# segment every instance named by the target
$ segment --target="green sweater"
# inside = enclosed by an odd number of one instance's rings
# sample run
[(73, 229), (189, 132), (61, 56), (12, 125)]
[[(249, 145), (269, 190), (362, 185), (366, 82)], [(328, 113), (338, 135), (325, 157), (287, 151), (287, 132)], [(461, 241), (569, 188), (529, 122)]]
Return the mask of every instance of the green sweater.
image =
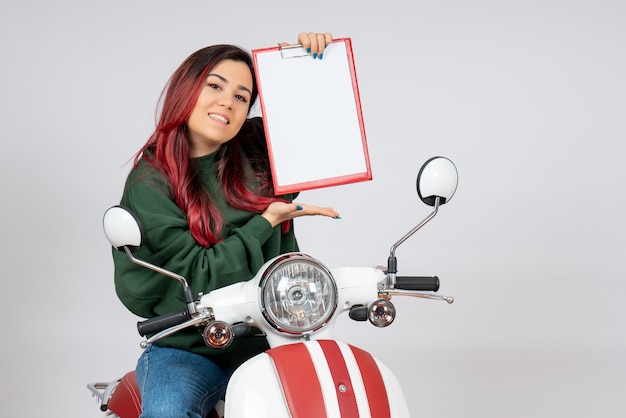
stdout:
[[(135, 253), (136, 257), (184, 276), (192, 289), (194, 295), (250, 279), (267, 260), (286, 252), (299, 250), (292, 224), (288, 233), (283, 234), (280, 225), (273, 228), (269, 222), (259, 214), (238, 210), (226, 204), (218, 183), (215, 165), (215, 153), (195, 159), (202, 182), (223, 213), (226, 222), (222, 235), (224, 240), (207, 248), (198, 244), (190, 233), (185, 214), (172, 199), (168, 183), (164, 176), (146, 160), (141, 159), (128, 176), (120, 204), (132, 210), (142, 224), (143, 236), (142, 247)], [(185, 305), (182, 287), (178, 281), (132, 263), (123, 252), (114, 250), (115, 284), (118, 297), (129, 310), (140, 317), (147, 318), (183, 309)], [(178, 333), (159, 341), (158, 345), (188, 350), (212, 359), (222, 366), (233, 368), (250, 357), (268, 348), (265, 338), (251, 336), (237, 339), (226, 350), (216, 350), (206, 346), (200, 333), (193, 328)], [(261, 133), (256, 133), (255, 146), (263, 146), (265, 139)], [(259, 120), (246, 123), (259, 125)], [(293, 196), (284, 196), (288, 200), (292, 200)], [(241, 143), (245, 154), (245, 142)]]

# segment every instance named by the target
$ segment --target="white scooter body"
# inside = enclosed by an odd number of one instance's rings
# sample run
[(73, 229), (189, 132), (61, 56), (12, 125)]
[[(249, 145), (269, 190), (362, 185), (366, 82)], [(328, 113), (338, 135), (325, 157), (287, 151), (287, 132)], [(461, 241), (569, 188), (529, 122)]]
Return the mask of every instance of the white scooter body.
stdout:
[[(308, 341), (276, 331), (262, 317), (258, 301), (258, 278), (216, 290), (201, 298), (201, 305), (211, 306), (216, 319), (229, 323), (248, 322), (265, 331), (272, 350), (258, 355), (239, 366), (230, 380), (226, 394), (225, 417), (250, 418), (312, 417), (316, 418), (344, 416), (401, 418), (409, 416), (408, 409), (401, 387), (395, 377), (386, 366), (363, 351), (332, 339), (336, 318), (352, 306), (370, 303), (377, 292), (378, 283), (386, 277), (380, 269), (368, 268), (338, 268), (330, 271), (337, 282), (338, 302), (337, 309), (332, 318), (324, 327), (307, 336)], [(287, 365), (286, 376), (280, 374), (281, 363)], [(344, 370), (343, 376), (337, 376), (337, 369)]]
[[(278, 332), (268, 324), (263, 317), (259, 303), (259, 276), (248, 281), (238, 283), (215, 290), (208, 294), (201, 297), (200, 304), (211, 308), (216, 319), (228, 323), (246, 322), (266, 332), (270, 347), (275, 347), (297, 341), (300, 337)], [(385, 274), (380, 269), (357, 267), (343, 267), (330, 270), (335, 279), (337, 286), (338, 301), (336, 311), (324, 327), (308, 335), (306, 339), (334, 339), (334, 325), (338, 316), (342, 313), (349, 310), (352, 306), (362, 304), (366, 305), (376, 298), (378, 290), (378, 283), (385, 279)], [(263, 272), (274, 260), (270, 260), (259, 269)]]

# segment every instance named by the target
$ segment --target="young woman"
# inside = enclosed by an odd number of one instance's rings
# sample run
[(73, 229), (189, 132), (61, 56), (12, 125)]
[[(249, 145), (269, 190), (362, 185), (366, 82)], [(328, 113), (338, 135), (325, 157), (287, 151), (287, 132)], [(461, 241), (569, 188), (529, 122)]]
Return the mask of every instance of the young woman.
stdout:
[[(258, 118), (247, 119), (250, 107), (258, 95), (250, 54), (233, 45), (214, 45), (202, 49), (189, 56), (173, 74), (165, 90), (159, 119), (155, 131), (137, 155), (126, 183), (121, 203), (133, 211), (143, 226), (144, 243), (137, 257), (185, 276), (194, 293), (207, 292), (237, 282), (249, 280), (267, 260), (283, 253), (298, 250), (292, 218), (307, 215), (338, 217), (336, 210), (293, 202), (294, 195), (274, 196), (262, 121)], [(228, 379), (234, 368), (250, 357), (268, 348), (265, 338), (252, 335), (238, 339), (225, 350), (218, 351), (206, 346), (201, 335), (195, 330), (178, 333), (146, 348), (139, 359), (136, 372), (143, 403), (142, 417), (205, 417), (224, 393)], [(114, 251), (116, 293), (127, 308), (139, 317), (148, 318), (184, 308), (185, 303), (179, 283), (131, 263), (124, 254)], [(301, 33), (297, 39), (314, 57), (321, 58), (325, 47), (332, 39), (331, 34)]]

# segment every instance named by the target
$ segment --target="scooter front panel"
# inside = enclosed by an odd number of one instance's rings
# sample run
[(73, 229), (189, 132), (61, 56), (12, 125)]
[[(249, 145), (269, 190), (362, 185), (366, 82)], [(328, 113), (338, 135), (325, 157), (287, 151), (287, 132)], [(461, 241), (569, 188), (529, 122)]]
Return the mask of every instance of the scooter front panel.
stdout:
[(235, 370), (229, 381), (228, 387), (226, 392), (224, 413), (224, 417), (251, 418), (291, 418), (285, 402), (272, 360), (266, 353), (261, 353), (247, 361)]
[[(359, 417), (388, 418), (409, 417), (408, 410), (399, 384), (389, 369), (366, 352), (350, 345), (330, 340), (322, 340), (291, 344), (274, 348), (244, 363), (231, 378), (226, 397), (226, 417), (249, 417), (334, 418), (338, 417), (347, 418)], [(255, 403), (254, 398), (261, 401), (251, 414), (243, 414), (243, 404)], [(269, 413), (270, 407), (275, 410)]]

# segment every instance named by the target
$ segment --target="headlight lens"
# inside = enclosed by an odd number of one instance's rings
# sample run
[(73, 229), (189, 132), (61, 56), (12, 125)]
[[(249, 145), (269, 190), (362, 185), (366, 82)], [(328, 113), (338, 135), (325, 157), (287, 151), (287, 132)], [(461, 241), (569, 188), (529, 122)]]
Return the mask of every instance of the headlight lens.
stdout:
[(306, 254), (296, 253), (291, 253), (278, 258), (266, 269), (260, 281), (261, 303), (261, 309), (267, 322), (281, 332), (299, 334), (316, 331), (326, 324), (336, 309), (337, 303), (337, 290), (335, 282), (329, 270), (319, 262)]

